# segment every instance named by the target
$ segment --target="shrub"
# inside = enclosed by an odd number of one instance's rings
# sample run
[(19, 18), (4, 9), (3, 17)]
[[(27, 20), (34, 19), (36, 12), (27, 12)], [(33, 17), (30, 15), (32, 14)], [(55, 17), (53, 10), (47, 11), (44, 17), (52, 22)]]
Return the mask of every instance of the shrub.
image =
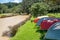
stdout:
[(47, 10), (49, 7), (50, 6), (45, 3), (41, 2), (42, 3), (35, 3), (31, 6), (30, 10), (31, 14), (35, 17), (46, 14), (48, 11)]

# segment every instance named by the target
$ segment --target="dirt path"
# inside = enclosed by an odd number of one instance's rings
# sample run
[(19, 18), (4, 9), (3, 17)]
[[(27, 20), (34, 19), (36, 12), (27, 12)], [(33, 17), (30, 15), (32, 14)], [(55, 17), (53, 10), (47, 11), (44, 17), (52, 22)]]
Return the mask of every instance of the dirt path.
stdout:
[(20, 15), (18, 16), (11, 17), (5, 18), (0, 18), (0, 40), (4, 40), (8, 40), (8, 38), (6, 39), (6, 37), (2, 37), (3, 32), (6, 31), (10, 30), (9, 27), (9, 26), (13, 26), (23, 21), (28, 17), (30, 16), (26, 15), (22, 15), (24, 16)]
[(0, 40), (9, 40), (9, 37), (0, 37)]

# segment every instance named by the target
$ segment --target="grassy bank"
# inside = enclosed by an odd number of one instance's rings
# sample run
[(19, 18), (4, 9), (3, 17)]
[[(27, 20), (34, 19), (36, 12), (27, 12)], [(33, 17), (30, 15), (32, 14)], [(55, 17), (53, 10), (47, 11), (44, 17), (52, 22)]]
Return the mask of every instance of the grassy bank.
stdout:
[(51, 16), (53, 16), (57, 18), (60, 18), (60, 13), (50, 13), (46, 15)]
[(2, 13), (1, 15), (0, 13), (0, 18), (2, 18), (14, 16), (18, 15), (20, 14), (15, 13), (17, 14), (11, 13)]
[[(24, 25), (19, 28), (15, 36), (9, 40), (40, 40), (41, 34), (38, 32), (36, 31), (38, 30), (35, 26), (36, 24), (32, 22), (31, 21), (30, 19), (29, 21), (27, 21)], [(33, 19), (33, 18), (32, 17), (32, 19)]]

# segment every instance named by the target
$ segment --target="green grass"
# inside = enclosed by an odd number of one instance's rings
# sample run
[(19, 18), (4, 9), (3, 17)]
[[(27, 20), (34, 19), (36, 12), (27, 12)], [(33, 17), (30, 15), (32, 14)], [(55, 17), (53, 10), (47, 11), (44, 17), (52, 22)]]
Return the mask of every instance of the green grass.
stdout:
[(60, 13), (50, 13), (46, 15), (51, 16), (53, 16), (57, 18), (60, 18)]
[[(13, 40), (40, 40), (41, 35), (40, 32), (36, 31), (38, 30), (35, 25), (37, 25), (35, 23), (31, 22), (31, 20), (30, 20), (28, 21), (24, 24), (24, 25), (19, 28), (15, 36), (10, 39)], [(32, 19), (34, 19), (33, 17)]]

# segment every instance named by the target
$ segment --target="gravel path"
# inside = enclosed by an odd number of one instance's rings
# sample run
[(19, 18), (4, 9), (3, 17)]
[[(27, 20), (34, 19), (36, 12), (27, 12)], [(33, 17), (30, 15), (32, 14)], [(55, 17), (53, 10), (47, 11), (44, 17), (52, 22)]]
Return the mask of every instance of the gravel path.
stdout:
[(1, 40), (3, 39), (6, 40), (4, 39), (5, 37), (2, 38), (1, 35), (2, 37), (3, 32), (9, 30), (9, 26), (13, 26), (23, 21), (28, 17), (30, 16), (26, 15), (19, 15), (17, 16), (5, 18), (0, 18), (0, 39)]

